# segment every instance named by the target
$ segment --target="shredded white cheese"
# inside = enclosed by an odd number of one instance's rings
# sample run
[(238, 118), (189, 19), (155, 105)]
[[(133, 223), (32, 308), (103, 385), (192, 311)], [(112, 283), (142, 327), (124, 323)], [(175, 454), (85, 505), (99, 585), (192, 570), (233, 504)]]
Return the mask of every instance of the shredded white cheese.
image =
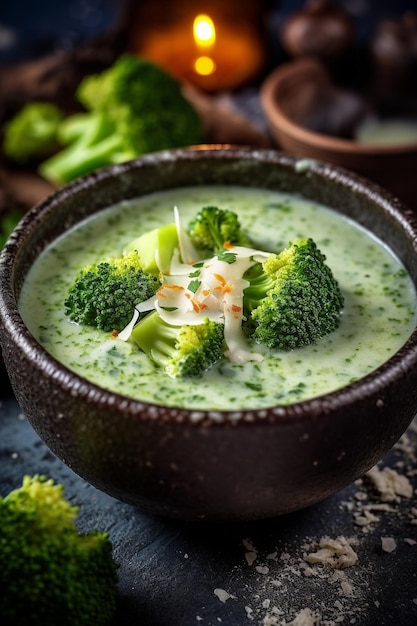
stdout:
[(162, 319), (172, 325), (180, 326), (185, 324), (196, 325), (203, 323), (205, 318), (224, 324), (224, 337), (227, 348), (226, 355), (231, 361), (241, 363), (251, 360), (262, 361), (262, 356), (249, 350), (242, 330), (243, 314), (243, 291), (250, 283), (243, 278), (244, 273), (256, 263), (264, 260), (271, 254), (246, 247), (226, 245), (224, 252), (200, 263), (190, 264), (180, 263), (176, 257), (167, 275), (163, 276), (162, 283), (156, 295), (155, 307)]
[(272, 254), (248, 247), (225, 244), (224, 251), (206, 260), (196, 261), (198, 255), (189, 239), (188, 235), (181, 229), (178, 209), (175, 206), (174, 211), (178, 234), (179, 248), (174, 253), (169, 269), (166, 274), (161, 273), (161, 285), (155, 296), (144, 302), (137, 305), (131, 321), (117, 336), (125, 342), (129, 337), (142, 312), (155, 309), (166, 323), (175, 326), (202, 324), (206, 318), (224, 325), (224, 336), (226, 347), (225, 355), (231, 362), (244, 363), (251, 360), (260, 362), (264, 356), (250, 350), (241, 325), (245, 319), (243, 312), (243, 291), (251, 283), (243, 278), (246, 271), (258, 262), (262, 262)]

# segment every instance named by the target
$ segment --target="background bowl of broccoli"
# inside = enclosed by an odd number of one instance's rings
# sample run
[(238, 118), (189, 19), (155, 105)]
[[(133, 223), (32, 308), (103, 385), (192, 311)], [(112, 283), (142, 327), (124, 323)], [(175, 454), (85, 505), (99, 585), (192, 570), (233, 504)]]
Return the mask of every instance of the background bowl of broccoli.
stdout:
[(34, 429), (54, 453), (85, 480), (114, 497), (154, 514), (188, 520), (228, 521), (261, 519), (283, 514), (312, 505), (353, 482), (383, 457), (404, 432), (417, 411), (417, 330), (394, 356), (367, 376), (332, 393), (301, 402), (259, 410), (243, 410), (238, 412), (203, 411), (196, 420), (192, 410), (139, 402), (94, 385), (60, 364), (37, 342), (19, 315), (18, 300), (23, 282), (32, 264), (45, 247), (81, 220), (118, 201), (139, 197), (152, 192), (190, 185), (236, 185), (285, 190), (334, 208), (374, 233), (400, 258), (417, 286), (417, 223), (414, 214), (381, 188), (345, 170), (319, 162), (306, 162), (276, 151), (203, 144), (195, 148), (160, 151), (119, 165), (107, 167), (67, 185), (31, 209), (23, 218), (3, 248), (0, 263), (0, 339), (4, 360), (17, 400)]

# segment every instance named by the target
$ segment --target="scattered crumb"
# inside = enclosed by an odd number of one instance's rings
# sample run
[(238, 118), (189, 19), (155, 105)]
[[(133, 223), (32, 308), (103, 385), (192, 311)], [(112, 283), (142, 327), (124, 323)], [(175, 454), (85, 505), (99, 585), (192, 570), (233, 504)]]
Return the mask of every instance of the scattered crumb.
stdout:
[(216, 595), (221, 602), (224, 603), (232, 597), (228, 592), (223, 589), (216, 588), (215, 590), (214, 588), (214, 595)]
[(360, 588), (355, 580), (357, 573), (353, 572), (353, 578), (347, 575), (347, 569), (359, 559), (353, 547), (359, 543), (356, 537), (347, 538), (339, 536), (336, 538), (324, 537), (320, 539), (307, 538), (291, 551), (266, 551), (265, 556), (256, 548), (250, 539), (243, 542), (244, 547), (257, 555), (257, 565), (249, 565), (245, 554), (246, 563), (251, 569), (250, 589), (257, 590), (250, 595), (250, 611), (247, 611), (247, 619), (258, 626), (334, 626), (342, 622), (360, 624), (359, 616), (368, 606), (365, 590)]
[(395, 551), (397, 547), (397, 544), (394, 538), (390, 537), (381, 537), (381, 541), (382, 551), (390, 553)]
[[(402, 436), (395, 446), (396, 450), (400, 451), (402, 453), (403, 457), (407, 459), (414, 467), (417, 463), (417, 456), (415, 448), (411, 439), (410, 435), (406, 431)], [(416, 429), (413, 422), (410, 427), (410, 431)]]
[(409, 513), (410, 523), (414, 525), (417, 525), (417, 509), (416, 507), (412, 507)]
[(342, 580), (341, 583), (341, 589), (343, 596), (348, 597), (353, 596), (354, 592), (354, 588), (352, 584), (347, 580)]
[[(411, 457), (407, 456), (399, 460), (395, 465), (397, 469), (401, 467), (402, 472), (386, 467), (381, 470), (377, 465), (367, 472), (364, 477), (355, 481), (355, 485), (358, 489), (349, 500), (341, 502), (340, 507), (353, 515), (354, 524), (360, 528), (363, 534), (369, 534), (381, 520), (381, 515), (386, 513), (399, 515), (403, 520), (407, 515), (401, 503), (405, 500), (410, 500), (413, 496), (413, 486), (410, 480), (414, 471), (411, 461)], [(412, 509), (408, 513), (408, 523), (417, 524), (417, 518)], [(405, 437), (396, 450), (403, 454), (408, 445)]]
[(366, 475), (378, 492), (380, 496), (380, 501), (388, 502), (397, 501), (399, 496), (406, 498), (411, 498), (413, 494), (413, 488), (411, 483), (407, 477), (388, 467), (386, 467), (381, 470), (377, 467), (373, 467)]
[(250, 607), (246, 606), (245, 608), (246, 614), (247, 612), (247, 617), (251, 620), (254, 618), (252, 617), (253, 609)]
[(247, 551), (245, 555), (246, 560), (249, 565), (252, 565), (257, 558), (257, 552), (254, 547), (253, 544), (250, 539), (246, 538), (242, 542)]
[(379, 517), (374, 514), (368, 509), (364, 508), (361, 513), (354, 514), (354, 523), (359, 526), (363, 527), (368, 525), (374, 522), (379, 522)]
[[(368, 555), (372, 552), (372, 558), (387, 558), (390, 553), (395, 553), (399, 545), (399, 539), (377, 531), (378, 525), (385, 521), (388, 515), (392, 518), (388, 527), (397, 528), (397, 524), (404, 524), (412, 530), (417, 524), (417, 506), (412, 481), (417, 477), (416, 456), (412, 440), (405, 434), (392, 451), (398, 458), (388, 467), (382, 467), (382, 463), (374, 467), (355, 483), (339, 506), (351, 519), (351, 527), (357, 529), (357, 535), (350, 536), (346, 531), (330, 534), (335, 528), (333, 520), (329, 520), (327, 535), (320, 537), (302, 536), (287, 542), (279, 541), (260, 550), (250, 536), (242, 540), (242, 560), (247, 593), (238, 600), (244, 603), (246, 613), (244, 623), (263, 626), (360, 626), (371, 612), (382, 606), (373, 586)], [(410, 529), (410, 537), (400, 539), (412, 551), (417, 543)], [(216, 594), (223, 603), (231, 597), (227, 591), (217, 589)], [(409, 597), (409, 603), (417, 602), (417, 598)], [(380, 551), (372, 550), (379, 541)], [(417, 419), (412, 428), (417, 429)]]
[(329, 566), (336, 569), (342, 569), (356, 564), (358, 557), (348, 540), (344, 536), (340, 536), (336, 539), (332, 539), (328, 537), (324, 537), (320, 540), (319, 547), (320, 548), (317, 552), (308, 554), (305, 558), (306, 561), (311, 564), (320, 564)]
[(261, 573), (260, 574), (266, 575), (270, 572), (269, 567), (265, 566), (258, 566), (255, 568), (257, 572)]
[(255, 561), (257, 558), (257, 554), (254, 552), (246, 552), (245, 555), (246, 560), (249, 565), (252, 565)]
[(296, 614), (295, 618), (291, 622), (287, 622), (285, 626), (316, 626), (318, 618), (318, 616), (312, 613), (312, 611), (308, 608), (304, 608)]

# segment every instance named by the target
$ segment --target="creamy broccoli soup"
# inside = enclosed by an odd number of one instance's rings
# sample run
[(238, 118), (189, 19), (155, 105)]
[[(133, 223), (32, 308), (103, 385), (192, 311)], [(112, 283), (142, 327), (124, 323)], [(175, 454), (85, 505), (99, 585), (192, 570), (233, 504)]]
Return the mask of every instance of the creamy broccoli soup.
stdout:
[[(102, 387), (142, 401), (187, 408), (219, 410), (251, 409), (291, 403), (323, 394), (346, 385), (371, 372), (396, 352), (411, 334), (416, 324), (416, 293), (410, 277), (399, 261), (382, 243), (356, 224), (327, 208), (301, 198), (273, 191), (229, 186), (199, 186), (154, 193), (142, 198), (119, 203), (86, 220), (57, 240), (37, 260), (26, 279), (20, 298), (20, 311), (30, 330), (47, 351), (72, 370)], [(236, 212), (257, 249), (279, 252), (295, 239), (309, 237), (316, 241), (341, 288), (344, 298), (344, 307), (338, 328), (315, 344), (287, 352), (256, 346), (264, 360), (239, 364), (222, 359), (200, 379), (173, 379), (150, 361), (131, 340), (124, 341), (105, 332), (71, 322), (66, 318), (64, 300), (81, 267), (111, 256), (120, 256), (124, 248), (140, 234), (173, 221), (173, 206), (179, 207), (182, 222), (186, 224), (202, 207), (213, 205)]]

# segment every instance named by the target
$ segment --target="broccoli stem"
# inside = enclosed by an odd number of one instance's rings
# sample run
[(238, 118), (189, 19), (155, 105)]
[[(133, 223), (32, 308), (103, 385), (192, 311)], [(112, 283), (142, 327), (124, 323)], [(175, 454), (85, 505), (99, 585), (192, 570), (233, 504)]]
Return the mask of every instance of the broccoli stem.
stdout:
[(78, 135), (78, 139), (65, 148), (42, 163), (38, 170), (41, 175), (54, 184), (64, 184), (74, 179), (89, 173), (94, 170), (109, 164), (132, 158), (132, 154), (126, 153), (126, 148), (118, 133), (112, 132), (113, 125), (106, 115), (101, 113), (87, 114), (84, 120), (79, 119), (75, 121), (72, 129), (68, 120), (68, 137)]
[(98, 143), (90, 145), (81, 140), (76, 142), (58, 153), (39, 166), (39, 173), (54, 184), (63, 184), (69, 182), (74, 179), (89, 173), (96, 169), (108, 165), (109, 161), (116, 164), (121, 153), (118, 151), (123, 148), (122, 144), (118, 135), (114, 134), (102, 140)]
[(250, 282), (249, 286), (244, 289), (244, 314), (249, 318), (252, 311), (259, 306), (261, 302), (266, 296), (268, 291), (274, 287), (274, 281), (272, 276), (264, 272), (261, 263), (257, 263), (244, 274), (244, 277)]
[(102, 120), (98, 120), (96, 124), (93, 124), (93, 131), (92, 129), (92, 117), (91, 113), (82, 112), (84, 113), (75, 114), (68, 117), (61, 122), (58, 132), (58, 139), (61, 144), (65, 146), (88, 136), (89, 137), (92, 132), (96, 133)]
[(143, 351), (160, 367), (164, 367), (170, 359), (174, 357), (179, 333), (181, 327), (172, 326), (163, 321), (157, 312), (154, 311), (143, 318), (134, 328), (132, 332), (132, 338)]
[(176, 223), (171, 223), (158, 228), (154, 229), (145, 233), (133, 241), (127, 246), (126, 251), (136, 250), (140, 257), (143, 270), (159, 277), (160, 272), (166, 273), (169, 269), (174, 251), (178, 246), (178, 237)]

